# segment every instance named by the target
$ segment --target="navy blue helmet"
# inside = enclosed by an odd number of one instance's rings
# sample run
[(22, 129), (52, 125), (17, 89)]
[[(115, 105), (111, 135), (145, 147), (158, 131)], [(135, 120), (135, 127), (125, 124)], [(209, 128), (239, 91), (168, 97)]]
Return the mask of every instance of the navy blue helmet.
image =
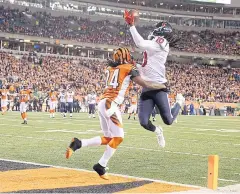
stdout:
[(151, 40), (158, 36), (162, 36), (163, 37), (169, 42), (170, 46), (176, 46), (176, 43), (180, 40), (178, 39), (176, 34), (174, 35), (173, 29), (171, 25), (167, 22), (166, 21), (162, 21), (158, 23), (157, 23), (153, 31), (149, 34), (148, 39)]

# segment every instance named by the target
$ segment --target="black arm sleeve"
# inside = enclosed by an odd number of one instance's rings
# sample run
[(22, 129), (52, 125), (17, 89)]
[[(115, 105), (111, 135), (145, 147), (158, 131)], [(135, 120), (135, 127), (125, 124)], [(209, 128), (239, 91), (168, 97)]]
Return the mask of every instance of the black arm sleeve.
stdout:
[(140, 76), (140, 74), (137, 68), (135, 67), (133, 67), (129, 73), (129, 75), (131, 75), (130, 79), (132, 80), (134, 77)]

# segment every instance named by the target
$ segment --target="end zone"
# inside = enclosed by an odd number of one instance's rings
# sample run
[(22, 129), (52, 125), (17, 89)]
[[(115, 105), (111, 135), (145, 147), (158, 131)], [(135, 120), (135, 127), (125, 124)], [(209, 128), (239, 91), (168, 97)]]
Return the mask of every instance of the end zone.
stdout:
[(76, 169), (37, 163), (20, 161), (16, 160), (0, 159), (0, 180), (1, 184), (0, 188), (0, 192), (6, 192), (43, 193), (48, 193), (52, 192), (57, 193), (94, 193), (160, 193), (179, 192), (186, 191), (195, 193), (199, 190), (203, 189), (202, 187), (180, 184), (152, 179), (148, 179), (124, 175), (109, 173), (110, 177), (108, 181), (101, 179), (95, 172), (82, 169)]

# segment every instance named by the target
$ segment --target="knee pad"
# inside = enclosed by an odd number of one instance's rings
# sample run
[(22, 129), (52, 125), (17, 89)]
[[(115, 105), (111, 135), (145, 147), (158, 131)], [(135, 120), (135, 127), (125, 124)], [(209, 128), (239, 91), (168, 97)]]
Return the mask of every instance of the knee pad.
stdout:
[(107, 145), (112, 139), (113, 138), (105, 137), (101, 137), (101, 141), (102, 141), (101, 145)]
[(123, 139), (122, 137), (116, 137), (112, 138), (113, 139), (109, 142), (109, 146), (115, 149), (122, 143)]

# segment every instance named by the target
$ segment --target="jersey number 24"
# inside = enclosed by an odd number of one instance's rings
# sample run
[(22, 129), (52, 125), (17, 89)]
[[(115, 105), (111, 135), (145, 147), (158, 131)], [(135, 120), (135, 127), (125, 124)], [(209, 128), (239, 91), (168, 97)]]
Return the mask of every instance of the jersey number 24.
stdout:
[(106, 81), (106, 87), (110, 87), (114, 88), (114, 89), (118, 87), (119, 83), (118, 84), (119, 74), (120, 69), (119, 71), (119, 69), (115, 69), (115, 70), (110, 72), (109, 70), (106, 70), (106, 76), (107, 74), (106, 78), (107, 76)]

